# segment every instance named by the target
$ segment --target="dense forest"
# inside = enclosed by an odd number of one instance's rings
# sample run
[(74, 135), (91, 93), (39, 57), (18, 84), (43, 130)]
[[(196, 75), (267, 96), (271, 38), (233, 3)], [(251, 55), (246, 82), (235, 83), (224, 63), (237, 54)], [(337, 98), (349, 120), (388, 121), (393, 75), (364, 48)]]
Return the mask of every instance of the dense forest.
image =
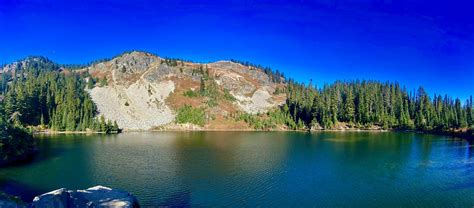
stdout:
[(83, 131), (88, 130), (104, 132), (118, 132), (118, 124), (107, 121), (103, 118), (96, 119), (96, 107), (86, 91), (86, 87), (91, 88), (95, 81), (86, 73), (81, 74), (77, 73), (62, 73), (60, 66), (42, 57), (31, 57), (19, 63), (13, 76), (4, 73), (0, 83), (11, 82), (7, 85), (3, 85), (1, 93), (4, 95), (2, 105), (2, 115), (9, 121), (17, 126), (40, 126), (54, 130), (61, 131)]
[(370, 81), (358, 81), (336, 82), (330, 85), (325, 85), (320, 89), (315, 88), (311, 83), (306, 86), (290, 80), (286, 91), (288, 98), (283, 110), (290, 114), (295, 121), (301, 120), (307, 126), (319, 126), (323, 128), (332, 128), (341, 122), (358, 127), (365, 127), (376, 125), (386, 129), (407, 129), (430, 130), (457, 129), (468, 128), (474, 126), (474, 119), (472, 97), (463, 104), (460, 99), (454, 99), (446, 95), (435, 95), (431, 98), (422, 87), (413, 92), (409, 92), (397, 83)]
[(283, 89), (276, 89), (275, 93), (286, 93), (287, 97), (286, 103), (278, 109), (272, 110), (262, 115), (252, 115), (244, 113), (236, 116), (236, 120), (244, 120), (256, 129), (271, 129), (283, 125), (290, 129), (340, 129), (344, 128), (371, 129), (377, 128), (384, 129), (413, 130), (441, 133), (461, 133), (473, 137), (474, 122), (473, 101), (472, 96), (467, 100), (463, 102), (458, 98), (454, 99), (447, 95), (435, 95), (431, 97), (421, 86), (417, 90), (409, 91), (404, 87), (395, 82), (387, 82), (360, 80), (348, 81), (338, 81), (332, 84), (327, 84), (320, 88), (316, 87), (311, 81), (307, 84), (297, 82), (291, 79), (285, 80), (284, 74), (270, 68), (246, 62), (232, 60), (235, 62), (260, 69), (270, 76), (273, 82), (285, 82), (287, 86)]
[(421, 87), (414, 91), (410, 92), (396, 83), (373, 81), (339, 81), (329, 85), (325, 85), (321, 88), (315, 87), (311, 82), (307, 85), (289, 80), (285, 89), (275, 93), (286, 93), (287, 97), (286, 103), (278, 109), (273, 110), (261, 115), (239, 114), (236, 119), (245, 121), (255, 128), (260, 129), (270, 129), (284, 126), (291, 129), (372, 129), (418, 130), (426, 132), (463, 135), (472, 138), (474, 134), (474, 117), (472, 96), (463, 103), (459, 98), (454, 99), (446, 95), (436, 95), (432, 97)]

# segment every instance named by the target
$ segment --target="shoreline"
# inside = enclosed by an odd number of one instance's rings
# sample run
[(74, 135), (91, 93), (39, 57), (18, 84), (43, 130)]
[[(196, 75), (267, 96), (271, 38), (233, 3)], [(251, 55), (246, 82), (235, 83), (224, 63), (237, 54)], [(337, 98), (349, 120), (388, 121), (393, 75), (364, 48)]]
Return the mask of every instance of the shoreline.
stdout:
[[(265, 130), (259, 129), (208, 129), (204, 128), (198, 129), (184, 129), (174, 128), (172, 129), (162, 129), (140, 130), (125, 130), (119, 133), (154, 132), (217, 132), (226, 132), (224, 131), (233, 132), (307, 132), (311, 133), (316, 132), (410, 132), (426, 134), (438, 135), (456, 137), (464, 139), (474, 139), (474, 135), (471, 135), (467, 132), (460, 132), (442, 131), (428, 130), (424, 131), (420, 130), (389, 129), (357, 129), (353, 128), (347, 129), (323, 129), (311, 130), (307, 129), (303, 130), (277, 129), (269, 129)], [(83, 131), (51, 131), (39, 131), (33, 132), (33, 135), (49, 135), (72, 134), (108, 134), (105, 132)]]
[(33, 131), (33, 135), (48, 135), (65, 134), (106, 134), (106, 132), (102, 132), (86, 131)]

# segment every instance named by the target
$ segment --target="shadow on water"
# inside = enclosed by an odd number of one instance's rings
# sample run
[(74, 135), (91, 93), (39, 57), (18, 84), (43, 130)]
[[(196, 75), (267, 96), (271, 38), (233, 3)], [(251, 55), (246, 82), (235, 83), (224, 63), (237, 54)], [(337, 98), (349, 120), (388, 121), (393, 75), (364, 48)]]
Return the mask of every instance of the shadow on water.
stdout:
[(39, 195), (47, 192), (51, 190), (44, 190), (36, 189), (25, 184), (20, 183), (16, 181), (10, 180), (4, 180), (0, 179), (0, 190), (6, 194), (19, 197), (22, 201), (27, 202), (32, 202), (33, 198), (38, 195)]
[(1, 167), (2, 168), (16, 168), (20, 167), (33, 165), (40, 162), (54, 158), (60, 157), (62, 154), (66, 152), (66, 150), (62, 149), (58, 149), (44, 148), (48, 146), (44, 144), (40, 145), (39, 146), (35, 152), (27, 156), (27, 158), (21, 160)]
[(38, 153), (37, 149), (36, 151), (35, 151), (20, 159), (15, 161), (4, 164), (0, 164), (0, 168), (5, 168), (18, 167), (27, 165), (31, 163), (36, 160)]
[[(82, 144), (99, 139), (113, 138), (117, 135), (109, 136), (111, 135), (94, 135), (94, 137), (89, 135), (77, 134), (60, 134), (56, 135), (36, 135), (35, 137), (37, 140), (37, 150), (35, 154), (30, 158), (24, 162), (13, 165), (11, 166), (26, 166), (31, 165), (54, 158), (57, 158), (66, 153), (71, 150), (63, 147), (65, 146), (74, 147), (76, 145)], [(58, 146), (58, 141), (62, 144)]]
[[(43, 189), (27, 185), (16, 180), (12, 180), (3, 174), (14, 173), (19, 169), (32, 168), (39, 165), (44, 162), (61, 157), (65, 154), (71, 151), (71, 149), (63, 148), (65, 145), (72, 147), (75, 145), (82, 143), (87, 142), (88, 137), (84, 137), (83, 135), (41, 135), (39, 136), (35, 136), (37, 140), (37, 148), (36, 152), (23, 161), (7, 165), (0, 168), (0, 191), (10, 195), (19, 197), (23, 202), (31, 202), (35, 196), (51, 191), (50, 189)], [(61, 143), (59, 146), (57, 142)], [(99, 137), (102, 139), (105, 137)], [(89, 139), (90, 141), (94, 140)]]

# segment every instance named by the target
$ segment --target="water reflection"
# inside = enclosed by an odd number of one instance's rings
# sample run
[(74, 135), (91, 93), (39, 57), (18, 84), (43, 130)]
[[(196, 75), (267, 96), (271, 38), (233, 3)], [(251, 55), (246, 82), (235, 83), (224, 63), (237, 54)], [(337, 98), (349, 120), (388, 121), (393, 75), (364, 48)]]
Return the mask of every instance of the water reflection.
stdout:
[[(321, 133), (283, 132), (157, 132), (153, 133), (127, 133), (116, 135), (55, 135), (39, 139), (41, 153), (34, 162), (25, 166), (7, 168), (0, 170), (3, 190), (16, 190), (27, 199), (39, 193), (62, 187), (73, 189), (82, 189), (99, 184), (127, 190), (136, 195), (144, 206), (257, 206), (363, 206), (406, 206), (418, 204), (444, 206), (455, 200), (460, 205), (469, 205), (474, 199), (459, 196), (474, 196), (474, 188), (471, 182), (474, 177), (472, 153), (473, 142), (453, 138), (411, 133), (373, 132), (327, 132)], [(24, 185), (6, 187), (11, 182)]]
[(474, 152), (474, 140), (466, 140), (466, 144), (467, 142), (466, 147), (467, 145), (466, 152), (466, 157), (470, 159), (471, 158), (472, 158), (474, 154), (473, 150)]

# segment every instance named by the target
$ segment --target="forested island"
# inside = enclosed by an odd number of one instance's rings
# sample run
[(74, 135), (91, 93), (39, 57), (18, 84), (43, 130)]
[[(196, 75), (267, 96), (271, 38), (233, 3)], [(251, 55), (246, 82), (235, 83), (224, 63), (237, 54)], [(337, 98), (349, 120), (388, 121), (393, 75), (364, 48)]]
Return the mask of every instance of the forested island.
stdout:
[[(283, 74), (265, 67), (244, 62), (232, 61), (230, 66), (237, 66), (255, 73), (264, 73), (275, 88), (272, 96), (279, 96), (285, 98), (281, 104), (264, 112), (253, 112), (238, 111), (227, 114), (224, 119), (239, 122), (244, 122), (253, 129), (260, 130), (345, 130), (349, 129), (390, 130), (414, 130), (433, 133), (451, 134), (472, 139), (474, 122), (473, 103), (472, 97), (465, 101), (445, 95), (437, 95), (431, 96), (421, 87), (415, 91), (409, 90), (395, 82), (385, 82), (365, 80), (341, 81), (316, 87), (311, 81), (307, 84), (298, 82), (290, 78), (285, 78)], [(148, 54), (136, 53), (126, 65), (120, 65), (121, 56), (92, 63), (88, 65), (59, 65), (43, 57), (31, 57), (17, 62), (13, 65), (4, 66), (0, 78), (0, 113), (1, 157), (4, 161), (34, 150), (34, 141), (30, 135), (35, 132), (49, 131), (64, 132), (93, 132), (114, 133), (120, 131), (120, 127), (115, 120), (108, 119), (99, 114), (97, 106), (90, 94), (91, 90), (113, 84), (110, 77), (90, 73), (87, 67), (99, 65), (106, 60), (115, 67), (112, 76), (118, 73), (133, 74), (128, 71), (143, 64), (147, 67), (154, 63), (141, 63), (137, 57), (153, 57)], [(216, 106), (235, 103), (237, 95), (233, 94), (228, 90), (217, 87), (218, 69), (214, 69), (213, 65), (187, 62), (179, 59), (162, 59), (157, 65), (167, 70), (176, 70), (178, 74), (186, 74), (186, 67), (192, 67), (192, 77), (199, 80), (199, 90), (188, 90), (178, 95), (192, 101), (198, 100), (206, 104), (196, 107), (185, 103), (176, 110), (176, 123), (189, 123), (202, 126), (216, 118), (214, 114), (209, 114)], [(153, 90), (149, 86), (148, 93), (153, 95)], [(129, 106), (127, 101), (124, 106)]]

